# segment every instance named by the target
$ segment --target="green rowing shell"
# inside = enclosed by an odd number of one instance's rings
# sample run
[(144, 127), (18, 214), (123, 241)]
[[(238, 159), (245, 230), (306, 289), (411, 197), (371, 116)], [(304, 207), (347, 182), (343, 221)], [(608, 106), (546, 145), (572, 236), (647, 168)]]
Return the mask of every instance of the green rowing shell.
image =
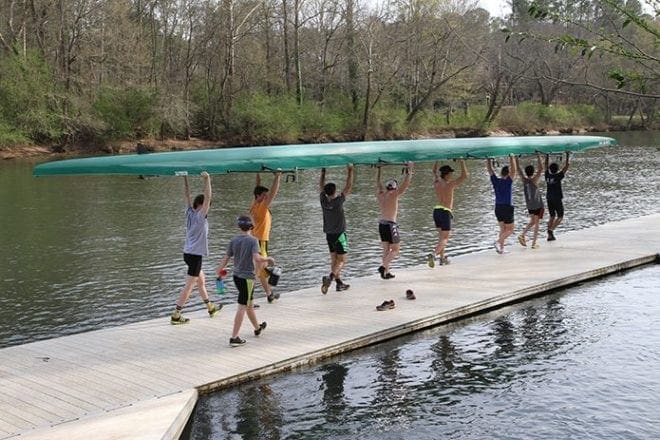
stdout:
[(565, 151), (576, 151), (617, 144), (613, 138), (591, 136), (536, 136), (532, 137), (503, 137), (360, 142), (269, 146), (233, 148), (97, 157), (56, 161), (37, 165), (32, 172), (36, 176), (71, 175), (128, 175), (161, 176), (187, 174), (198, 174), (204, 170), (213, 175), (238, 172), (255, 172), (281, 169), (285, 171), (344, 166), (350, 163), (374, 165), (383, 164), (400, 164), (408, 161), (423, 162), (461, 158), (472, 159), (504, 156), (510, 154), (558, 153)]

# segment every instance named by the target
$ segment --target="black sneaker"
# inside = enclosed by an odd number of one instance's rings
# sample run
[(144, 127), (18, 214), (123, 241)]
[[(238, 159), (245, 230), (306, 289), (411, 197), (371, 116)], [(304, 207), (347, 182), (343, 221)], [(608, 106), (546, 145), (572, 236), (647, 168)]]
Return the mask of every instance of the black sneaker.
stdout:
[(388, 272), (382, 277), (385, 279), (391, 279), (395, 278), (395, 275), (389, 272)]
[(238, 337), (232, 338), (230, 338), (229, 343), (231, 347), (235, 347), (243, 345), (247, 342), (246, 341), (237, 336)]
[(271, 303), (280, 298), (280, 294), (278, 293), (272, 293), (272, 294), (267, 296), (267, 299), (268, 303)]
[(554, 235), (553, 231), (549, 230), (548, 231), (547, 241), (555, 241), (556, 239)]
[(386, 278), (385, 273), (385, 268), (384, 266), (380, 266), (378, 269), (378, 271), (380, 274), (381, 278), (385, 279)]
[(331, 277), (327, 276), (325, 276), (322, 278), (322, 282), (321, 291), (323, 294), (327, 294), (328, 289), (332, 282), (332, 281)]
[(259, 326), (259, 328), (253, 331), (255, 336), (259, 336), (263, 330), (267, 327), (267, 323), (266, 322), (262, 322)]
[(340, 281), (337, 281), (336, 287), (336, 291), (341, 291), (348, 290), (350, 287), (351, 286)]
[(393, 300), (388, 300), (390, 301), (384, 301), (381, 305), (377, 306), (376, 307), (377, 310), (380, 311), (390, 310), (395, 308), (395, 304)]

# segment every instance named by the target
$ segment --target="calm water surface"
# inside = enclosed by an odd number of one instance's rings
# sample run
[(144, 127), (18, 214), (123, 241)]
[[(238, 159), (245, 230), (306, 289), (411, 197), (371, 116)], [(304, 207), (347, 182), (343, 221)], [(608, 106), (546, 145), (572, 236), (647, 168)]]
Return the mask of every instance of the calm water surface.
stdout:
[[(167, 316), (183, 285), (185, 268), (182, 258), (184, 231), (182, 179), (167, 177), (142, 180), (128, 176), (91, 176), (32, 178), (32, 162), (7, 160), (0, 164), (0, 309), (7, 317), (0, 328), (0, 347), (147, 319)], [(566, 220), (558, 232), (577, 229), (659, 211), (660, 165), (657, 132), (645, 133), (615, 133), (622, 147), (592, 150), (575, 155), (565, 183)], [(295, 301), (295, 297), (287, 292), (315, 285), (328, 270), (328, 258), (318, 202), (318, 171), (302, 172), (297, 183), (284, 183), (272, 209), (274, 218), (270, 246), (271, 252), (285, 270), (278, 287), (284, 301)], [(471, 178), (456, 192), (454, 232), (448, 250), (453, 255), (487, 248), (495, 237), (497, 228), (492, 210), (493, 194), (482, 161), (468, 161)], [(346, 202), (350, 251), (344, 279), (372, 274), (378, 266), (381, 253), (377, 230), (377, 208), (374, 195), (374, 169), (358, 167), (354, 191)], [(403, 240), (402, 253), (394, 268), (421, 264), (437, 240), (431, 216), (433, 204), (431, 164), (422, 164), (416, 169), (411, 188), (401, 200), (399, 217)], [(211, 275), (230, 238), (237, 232), (234, 220), (250, 206), (254, 175), (213, 176), (214, 197), (209, 220), (211, 229), (210, 244), (211, 255), (204, 263), (204, 271)], [(330, 169), (328, 178), (343, 186), (344, 169)], [(516, 185), (519, 224), (527, 217), (523, 215), (522, 188)], [(383, 178), (400, 177), (400, 167), (387, 167)], [(189, 302), (190, 310), (203, 307), (196, 293)], [(221, 302), (235, 302), (235, 293), (232, 286)], [(190, 180), (195, 193), (202, 190), (200, 177)], [(264, 176), (265, 183), (270, 186), (271, 176)]]
[(338, 357), (328, 362), (200, 398), (188, 435), (192, 439), (487, 439), (658, 439), (660, 434), (660, 265), (654, 265), (586, 284), (459, 323), (439, 327)]

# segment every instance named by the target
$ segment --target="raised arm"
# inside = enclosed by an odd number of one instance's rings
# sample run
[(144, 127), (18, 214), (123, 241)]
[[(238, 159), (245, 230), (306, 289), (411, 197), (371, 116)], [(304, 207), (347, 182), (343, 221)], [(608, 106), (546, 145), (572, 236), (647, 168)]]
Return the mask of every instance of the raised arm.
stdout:
[[(520, 177), (524, 180), (526, 177), (523, 173), (522, 169), (519, 165), (519, 159), (516, 157), (515, 156), (515, 161), (516, 167), (515, 167)], [(511, 173), (512, 172), (514, 172), (512, 167)]]
[(439, 181), (440, 177), (438, 173), (439, 171), (439, 161), (436, 161), (433, 166), (433, 182), (435, 183)]
[(493, 169), (493, 165), (492, 163), (493, 159), (491, 158), (487, 158), (486, 163), (487, 170), (489, 174), (491, 176), (495, 174)]
[(509, 175), (513, 181), (517, 172), (517, 165), (516, 167), (517, 160), (516, 156), (514, 154), (510, 154), (509, 157), (509, 164), (510, 170)]
[(281, 170), (275, 171), (275, 176), (271, 187), (268, 193), (267, 197), (265, 201), (267, 206), (271, 206), (270, 205), (277, 195), (279, 191), (281, 181), (281, 177), (282, 173)]
[(354, 176), (353, 172), (354, 170), (353, 164), (348, 164), (347, 167), (347, 176), (345, 186), (342, 192), (345, 196), (349, 194), (352, 188)]
[(261, 186), (261, 181), (260, 174), (258, 171), (256, 174), (255, 186)]
[(460, 159), (461, 172), (460, 176), (456, 179), (453, 182), (455, 186), (457, 186), (461, 184), (468, 178), (469, 174), (467, 168), (465, 159)]
[(377, 166), (376, 183), (376, 194), (378, 195), (382, 193), (384, 191), (383, 188), (381, 180), (381, 166)]
[(570, 153), (571, 152), (567, 151), (565, 153), (565, 162), (563, 167), (561, 171), (562, 173), (566, 173), (569, 167), (569, 161)]
[(545, 160), (544, 169), (547, 170), (549, 169), (549, 154), (545, 154)]
[(319, 192), (324, 192), (325, 180), (326, 172), (326, 168), (322, 168), (321, 170), (319, 182)]
[(405, 176), (403, 181), (401, 185), (398, 190), (398, 194), (401, 195), (407, 190), (410, 185), (413, 172), (414, 168), (414, 163), (412, 162), (407, 162), (405, 172)]
[(184, 180), (184, 199), (187, 207), (193, 206), (192, 205), (190, 193), (188, 180), (186, 175), (183, 176)]
[(537, 168), (535, 173), (532, 179), (535, 184), (537, 184), (540, 178), (543, 174), (544, 170), (542, 162), (542, 158), (540, 153), (538, 153), (537, 156)]
[(207, 215), (210, 208), (211, 199), (212, 195), (210, 175), (204, 170), (201, 174), (204, 180), (204, 202), (202, 206), (201, 211), (204, 215)]

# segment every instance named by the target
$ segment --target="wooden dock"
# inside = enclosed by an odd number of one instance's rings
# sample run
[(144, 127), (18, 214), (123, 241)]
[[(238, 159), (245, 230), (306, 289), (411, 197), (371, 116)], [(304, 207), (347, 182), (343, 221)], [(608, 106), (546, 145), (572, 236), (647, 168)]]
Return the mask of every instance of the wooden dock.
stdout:
[[(17, 346), (0, 349), (0, 438), (42, 439), (132, 438), (178, 438), (195, 404), (198, 394), (283, 371), (413, 331), (486, 311), (564, 286), (655, 261), (660, 250), (660, 213), (561, 234), (555, 242), (540, 241), (541, 249), (533, 250), (511, 244), (509, 254), (499, 255), (492, 250), (455, 257), (450, 265), (431, 269), (424, 265), (397, 271), (394, 280), (381, 280), (377, 275), (350, 280), (351, 290), (339, 293), (331, 289), (326, 296), (317, 287), (284, 293), (278, 302), (264, 305), (257, 311), (258, 319), (268, 321), (268, 327), (259, 338), (254, 337), (246, 318), (241, 335), (249, 342), (244, 347), (230, 348), (228, 343), (236, 306), (228, 305), (213, 320), (203, 311), (190, 313), (191, 323), (185, 326), (171, 326), (168, 317)], [(375, 306), (388, 299), (396, 301), (396, 309), (377, 312)], [(417, 301), (405, 300), (405, 290), (414, 289)]]

